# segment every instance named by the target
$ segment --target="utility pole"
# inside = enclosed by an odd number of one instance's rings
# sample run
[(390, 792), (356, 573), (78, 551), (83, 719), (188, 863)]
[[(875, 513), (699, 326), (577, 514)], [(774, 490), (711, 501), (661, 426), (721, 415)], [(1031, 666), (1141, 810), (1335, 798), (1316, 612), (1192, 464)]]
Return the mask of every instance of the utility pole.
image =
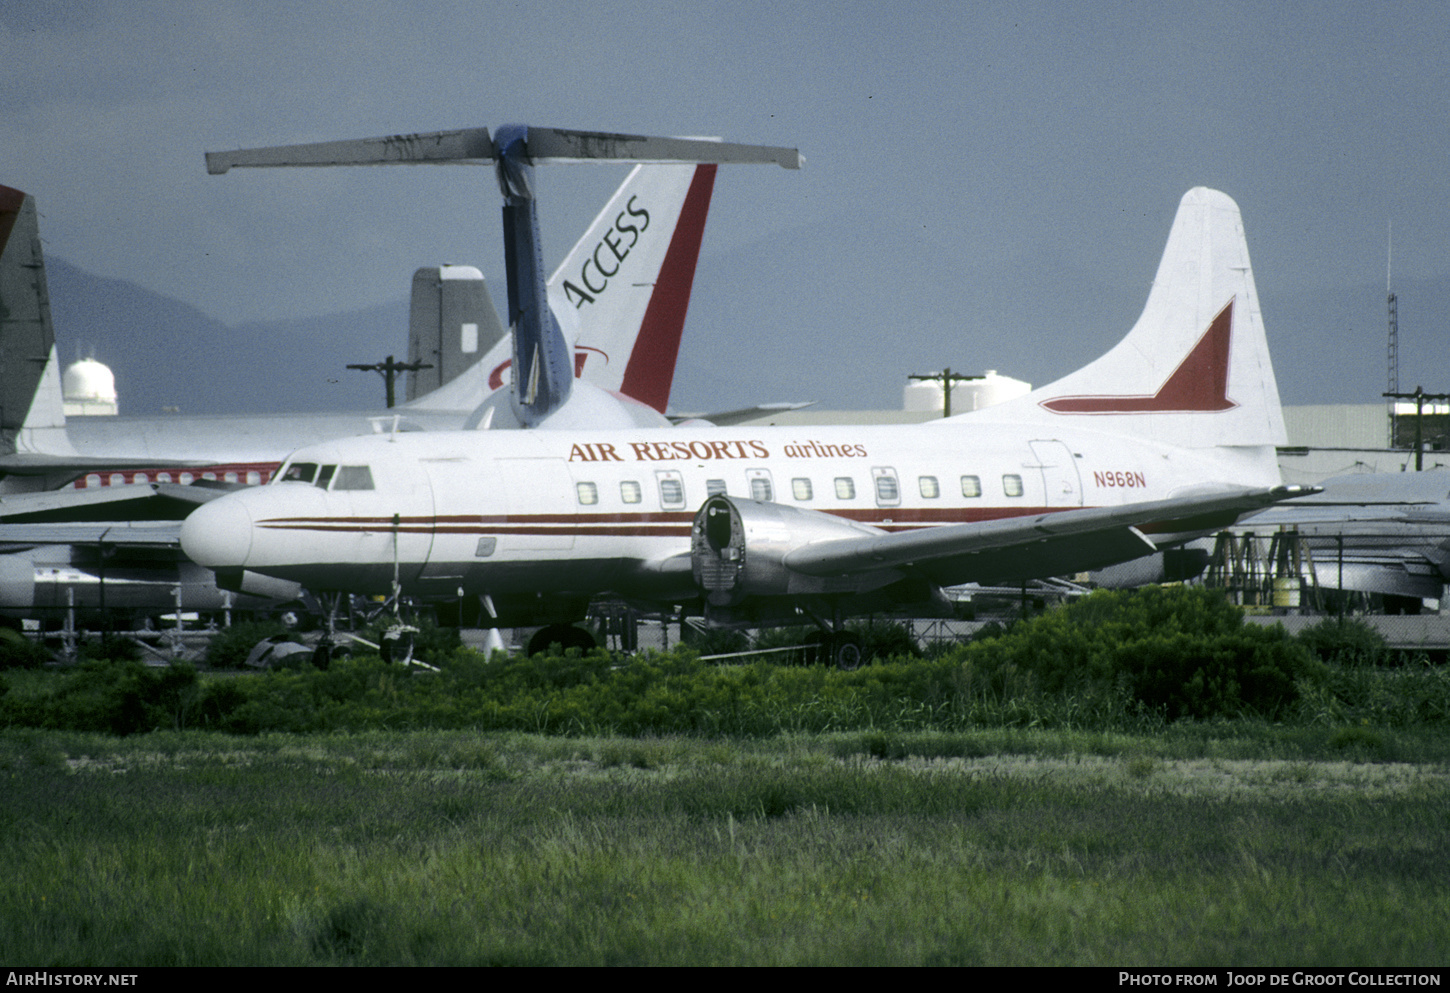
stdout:
[(377, 371), (383, 376), (386, 386), (386, 408), (392, 408), (395, 404), (395, 380), (398, 373), (417, 371), (433, 368), (432, 364), (419, 362), (411, 363), (396, 363), (393, 356), (389, 354), (384, 362), (373, 364), (350, 364), (345, 368), (363, 371)]
[(1439, 401), (1450, 400), (1450, 394), (1428, 394), (1424, 392), (1422, 387), (1417, 386), (1416, 390), (1412, 393), (1385, 393), (1384, 396), (1394, 399), (1413, 399), (1416, 403), (1416, 416), (1414, 436), (1414, 445), (1416, 457), (1416, 471), (1422, 471), (1423, 461), (1423, 408), (1425, 401)]
[(942, 383), (944, 395), (944, 405), (943, 418), (951, 417), (951, 391), (954, 383), (984, 379), (984, 376), (974, 376), (953, 374), (949, 368), (945, 368), (942, 372), (930, 374), (912, 374), (908, 376), (909, 379), (921, 381), (938, 381)]

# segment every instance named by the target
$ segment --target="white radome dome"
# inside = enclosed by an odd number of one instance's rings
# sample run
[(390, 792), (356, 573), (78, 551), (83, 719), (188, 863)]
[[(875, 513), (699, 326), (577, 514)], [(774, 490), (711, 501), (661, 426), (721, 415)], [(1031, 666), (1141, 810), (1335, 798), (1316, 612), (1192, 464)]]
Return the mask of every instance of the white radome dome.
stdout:
[(117, 412), (118, 400), (114, 374), (107, 366), (93, 359), (82, 359), (68, 366), (63, 375), (63, 394), (67, 415), (113, 414)]

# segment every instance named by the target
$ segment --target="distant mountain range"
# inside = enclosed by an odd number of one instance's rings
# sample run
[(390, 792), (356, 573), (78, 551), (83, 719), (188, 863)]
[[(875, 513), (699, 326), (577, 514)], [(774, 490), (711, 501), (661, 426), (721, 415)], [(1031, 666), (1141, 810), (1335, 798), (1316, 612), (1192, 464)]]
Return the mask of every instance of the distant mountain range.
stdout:
[[(909, 271), (852, 280), (827, 269), (825, 244), (844, 235), (835, 230), (800, 232), (701, 260), (671, 396), (675, 410), (710, 411), (780, 400), (816, 400), (823, 409), (898, 409), (908, 375), (949, 367), (971, 375), (991, 369), (1041, 386), (1109, 349), (1133, 325), (1147, 292), (1142, 279), (1104, 285), (1050, 258), (964, 262), (943, 258), (935, 271)], [(53, 256), (47, 262), (53, 317), (62, 362), (91, 356), (113, 368), (123, 415), (146, 416), (175, 407), (188, 414), (374, 409), (383, 405), (384, 389), (379, 375), (345, 369), (348, 364), (407, 357), (407, 293), (385, 305), (312, 318), (228, 325), (172, 298), (121, 280), (98, 277)], [(1282, 286), (1261, 278), (1259, 288), (1281, 396), (1285, 404), (1377, 403), (1386, 386), (1385, 290), (1369, 283), (1320, 289)], [(1450, 389), (1442, 345), (1450, 310), (1450, 278), (1402, 282), (1400, 293), (1400, 388)], [(1051, 290), (1021, 300), (1004, 289), (1004, 264), (1040, 271)], [(900, 255), (888, 229), (877, 248), (884, 259)]]
[(382, 408), (385, 387), (379, 374), (345, 369), (348, 364), (381, 362), (389, 353), (406, 360), (408, 307), (406, 299), (362, 310), (307, 319), (227, 325), (182, 302), (122, 280), (98, 277), (52, 255), (45, 261), (59, 356), (63, 365), (90, 356), (110, 367), (115, 375), (122, 415), (158, 415), (173, 407), (187, 414), (221, 414)]

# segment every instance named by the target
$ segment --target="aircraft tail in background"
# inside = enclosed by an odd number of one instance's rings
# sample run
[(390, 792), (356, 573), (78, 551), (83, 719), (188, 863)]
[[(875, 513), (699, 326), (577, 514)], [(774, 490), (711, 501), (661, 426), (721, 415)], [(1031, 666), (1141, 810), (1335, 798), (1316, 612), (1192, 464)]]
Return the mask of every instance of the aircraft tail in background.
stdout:
[(0, 185), (0, 456), (72, 452), (66, 435), (61, 379), (51, 319), (47, 282), (34, 198), (20, 191)]
[[(410, 365), (425, 364), (432, 367), (409, 372), (407, 380), (406, 401), (418, 400), (456, 379), (502, 342), (507, 347), (506, 334), (481, 272), (475, 267), (463, 265), (442, 265), (419, 268), (414, 272), (411, 288), (408, 361)], [(481, 402), (485, 393), (480, 392), (476, 402)]]
[(1044, 424), (1044, 430), (1067, 427), (1094, 428), (1187, 448), (1258, 447), (1286, 444), (1284, 423), (1239, 208), (1230, 196), (1199, 186), (1183, 196), (1144, 311), (1130, 333), (1104, 356), (1055, 382), (1007, 402), (959, 417)]

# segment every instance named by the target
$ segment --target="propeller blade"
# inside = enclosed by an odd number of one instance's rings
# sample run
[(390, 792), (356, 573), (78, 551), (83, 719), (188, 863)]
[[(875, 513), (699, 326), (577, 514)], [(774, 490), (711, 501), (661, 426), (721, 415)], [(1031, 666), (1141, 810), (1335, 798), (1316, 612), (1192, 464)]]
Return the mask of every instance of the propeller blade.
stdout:
[(488, 128), (473, 128), (453, 131), (405, 135), (205, 153), (207, 169), (210, 174), (223, 174), (233, 167), (363, 165), (399, 164), (486, 164), (494, 162), (495, 154)]

